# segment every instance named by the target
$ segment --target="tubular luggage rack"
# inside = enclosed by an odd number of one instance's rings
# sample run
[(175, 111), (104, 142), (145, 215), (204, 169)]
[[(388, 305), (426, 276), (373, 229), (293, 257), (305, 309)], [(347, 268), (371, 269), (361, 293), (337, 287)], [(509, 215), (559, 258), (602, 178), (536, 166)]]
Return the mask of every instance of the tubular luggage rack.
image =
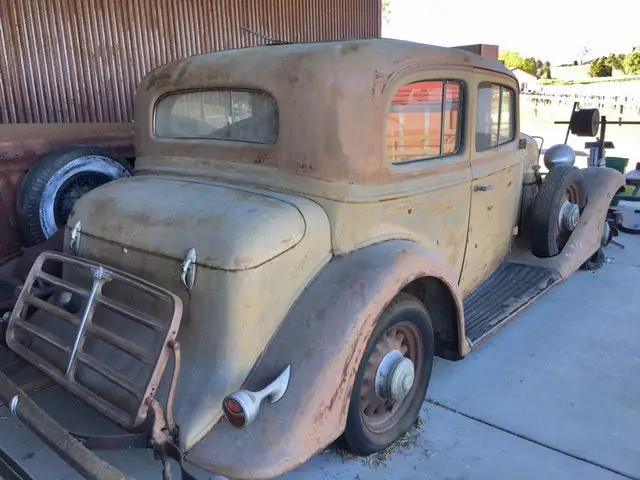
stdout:
[[(180, 350), (176, 338), (182, 315), (182, 302), (179, 296), (139, 278), (90, 261), (53, 252), (44, 252), (35, 260), (7, 324), (7, 344), (13, 351), (102, 414), (129, 432), (123, 435), (92, 437), (68, 432), (37, 407), (29, 397), (0, 371), (0, 399), (11, 405), (11, 412), (31, 428), (62, 457), (87, 478), (118, 478), (105, 475), (105, 465), (98, 457), (92, 458), (89, 449), (152, 448), (163, 462), (166, 478), (170, 478), (169, 456), (182, 464), (182, 455), (177, 445), (177, 428), (173, 419), (173, 402), (180, 369)], [(166, 403), (166, 416), (154, 396), (167, 363), (172, 354), (174, 368)], [(124, 292), (125, 298), (137, 298), (136, 305), (149, 306), (151, 314), (115, 299)], [(148, 336), (144, 347), (122, 336), (124, 330), (132, 339), (131, 330)], [(61, 275), (51, 274), (51, 264), (61, 266)], [(123, 369), (122, 364), (136, 364), (136, 368)], [(118, 365), (108, 363), (113, 358), (120, 359)]]

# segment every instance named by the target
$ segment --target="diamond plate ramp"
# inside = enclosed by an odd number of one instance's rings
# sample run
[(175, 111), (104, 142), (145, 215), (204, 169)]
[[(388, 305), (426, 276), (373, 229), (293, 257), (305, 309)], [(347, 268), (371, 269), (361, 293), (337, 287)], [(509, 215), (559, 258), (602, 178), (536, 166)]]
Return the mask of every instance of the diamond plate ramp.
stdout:
[(503, 263), (485, 283), (464, 300), (464, 304), (466, 331), (466, 335), (473, 344), (477, 343), (557, 283), (561, 278), (558, 272), (554, 270), (520, 263)]

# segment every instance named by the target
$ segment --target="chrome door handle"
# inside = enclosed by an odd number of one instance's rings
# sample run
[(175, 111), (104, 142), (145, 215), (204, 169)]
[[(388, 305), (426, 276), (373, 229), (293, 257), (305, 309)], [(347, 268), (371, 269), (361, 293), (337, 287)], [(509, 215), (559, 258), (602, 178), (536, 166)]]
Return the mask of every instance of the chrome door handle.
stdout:
[(494, 186), (492, 185), (475, 185), (474, 187), (474, 191), (490, 191), (494, 189)]

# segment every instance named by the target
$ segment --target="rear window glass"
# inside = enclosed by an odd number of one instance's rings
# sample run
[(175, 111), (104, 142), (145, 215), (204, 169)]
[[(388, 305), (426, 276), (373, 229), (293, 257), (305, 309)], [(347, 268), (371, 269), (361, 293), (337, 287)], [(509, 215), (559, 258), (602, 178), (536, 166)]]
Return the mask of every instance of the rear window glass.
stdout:
[(156, 107), (154, 125), (154, 133), (158, 138), (209, 139), (246, 142), (264, 144), (273, 144), (277, 142), (279, 126), (278, 108), (275, 99), (265, 92), (234, 90), (216, 90), (214, 91), (203, 91), (183, 92), (169, 95), (160, 99)]

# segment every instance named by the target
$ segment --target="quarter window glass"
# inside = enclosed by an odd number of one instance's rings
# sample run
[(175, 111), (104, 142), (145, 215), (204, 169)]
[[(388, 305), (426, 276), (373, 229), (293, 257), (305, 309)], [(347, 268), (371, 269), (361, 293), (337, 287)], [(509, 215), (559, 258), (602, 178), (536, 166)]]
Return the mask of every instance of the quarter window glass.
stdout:
[(476, 136), (476, 150), (479, 151), (498, 146), (513, 140), (515, 131), (514, 124), (514, 95), (512, 90), (498, 85), (493, 84), (483, 83), (478, 87), (478, 94)]
[(460, 83), (451, 81), (424, 81), (406, 85), (399, 90), (392, 101), (387, 121), (386, 150), (388, 160), (393, 163), (398, 163), (435, 158), (455, 154), (460, 150), (462, 142), (461, 127), (462, 88)]

